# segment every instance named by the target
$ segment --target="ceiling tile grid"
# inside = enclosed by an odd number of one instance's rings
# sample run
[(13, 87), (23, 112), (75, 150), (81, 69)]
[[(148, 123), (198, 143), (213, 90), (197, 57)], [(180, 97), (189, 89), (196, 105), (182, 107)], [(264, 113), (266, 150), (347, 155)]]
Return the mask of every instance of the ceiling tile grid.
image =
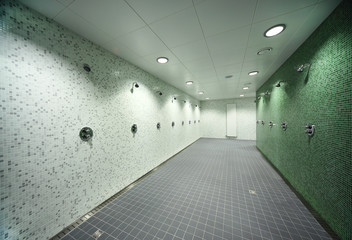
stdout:
[[(99, 1), (89, 0), (19, 0), (24, 4), (50, 18), (109, 51), (121, 57), (192, 96), (200, 100), (207, 98), (213, 99), (236, 98), (241, 94), (248, 96), (255, 96), (255, 92), (321, 23), (342, 0), (177, 0), (103, 0)], [(268, 28), (281, 23), (286, 25), (286, 29), (279, 35), (269, 38), (264, 37), (264, 33)], [(264, 55), (257, 55), (257, 51), (269, 46), (273, 50)], [(157, 63), (156, 58), (161, 56), (167, 57), (170, 61), (165, 64)], [(255, 76), (248, 76), (248, 72), (256, 70), (260, 73)], [(193, 85), (186, 85), (185, 81), (194, 81)], [(243, 90), (244, 85), (251, 87), (247, 90)], [(204, 91), (204, 95), (199, 95), (198, 91)]]

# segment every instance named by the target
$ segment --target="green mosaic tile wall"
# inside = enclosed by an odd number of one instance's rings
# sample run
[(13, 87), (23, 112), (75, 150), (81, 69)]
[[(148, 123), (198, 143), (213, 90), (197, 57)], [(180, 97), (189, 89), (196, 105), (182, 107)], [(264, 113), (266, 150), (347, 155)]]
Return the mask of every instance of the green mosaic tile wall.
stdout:
[[(307, 201), (342, 239), (351, 239), (352, 224), (352, 125), (351, 121), (352, 93), (352, 32), (351, 1), (343, 1), (325, 21), (256, 93), (261, 97), (257, 102), (257, 120), (264, 120), (264, 126), (260, 122), (257, 126), (257, 146)], [(306, 123), (312, 123), (316, 125), (316, 131), (314, 137), (310, 137), (304, 132)], [(306, 67), (302, 73), (295, 71), (301, 64), (312, 62), (311, 68)], [(283, 131), (280, 124), (287, 121), (287, 130)], [(279, 81), (283, 81), (280, 88), (273, 86)], [(274, 126), (269, 128), (268, 122), (273, 120)], [(268, 91), (268, 95), (262, 94)]]

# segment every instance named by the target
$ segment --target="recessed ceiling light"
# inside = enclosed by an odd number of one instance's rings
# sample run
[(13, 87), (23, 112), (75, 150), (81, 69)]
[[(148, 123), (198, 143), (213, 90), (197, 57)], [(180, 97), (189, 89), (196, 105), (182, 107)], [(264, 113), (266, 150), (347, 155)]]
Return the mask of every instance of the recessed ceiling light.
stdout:
[(204, 99), (208, 100), (211, 98), (207, 97)]
[(164, 57), (159, 57), (158, 59), (157, 57), (157, 62), (163, 64), (168, 62), (169, 61), (168, 58)]
[(240, 97), (244, 97), (243, 93), (242, 95), (241, 93)]
[(271, 37), (275, 36), (279, 34), (283, 31), (285, 30), (286, 26), (285, 24), (279, 24), (277, 25), (276, 25), (272, 27), (265, 31), (264, 36), (267, 37)]
[(243, 90), (245, 90), (249, 89), (249, 87), (243, 87)]
[(266, 47), (268, 48), (265, 48), (258, 50), (257, 55), (262, 55), (270, 53), (272, 50), (272, 48), (270, 47)]
[(199, 91), (200, 96), (201, 95), (205, 93), (203, 91)]
[(193, 81), (187, 81), (186, 84), (188, 85), (192, 85), (193, 83)]
[(251, 76), (257, 75), (259, 72), (260, 71), (251, 71), (253, 72), (249, 72), (248, 75)]
[(225, 78), (232, 78), (234, 76), (232, 75), (229, 75), (225, 76)]

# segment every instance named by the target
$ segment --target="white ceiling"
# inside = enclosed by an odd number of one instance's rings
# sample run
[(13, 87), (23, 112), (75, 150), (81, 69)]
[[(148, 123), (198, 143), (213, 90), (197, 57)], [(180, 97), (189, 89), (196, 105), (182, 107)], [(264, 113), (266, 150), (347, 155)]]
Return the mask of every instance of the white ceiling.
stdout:
[[(73, 31), (132, 63), (199, 100), (203, 100), (207, 97), (213, 99), (238, 98), (240, 94), (250, 97), (255, 97), (255, 92), (308, 37), (337, 6), (342, 0), (192, 0), (55, 0), (20, 0), (22, 3), (65, 26)], [(270, 27), (282, 23), (286, 24), (286, 30), (279, 35), (271, 38), (264, 37), (264, 31)], [(266, 47), (274, 48), (269, 54), (260, 56), (256, 54), (258, 50)], [(155, 59), (160, 56), (164, 56), (170, 59), (167, 64), (158, 64)], [(248, 76), (248, 72), (256, 70), (260, 73), (255, 76)], [(193, 81), (194, 85), (186, 85), (185, 81)], [(197, 91), (205, 91), (204, 95), (199, 95)], [(233, 75), (232, 79), (224, 77), (228, 75)], [(249, 90), (243, 90), (243, 86), (248, 86)]]

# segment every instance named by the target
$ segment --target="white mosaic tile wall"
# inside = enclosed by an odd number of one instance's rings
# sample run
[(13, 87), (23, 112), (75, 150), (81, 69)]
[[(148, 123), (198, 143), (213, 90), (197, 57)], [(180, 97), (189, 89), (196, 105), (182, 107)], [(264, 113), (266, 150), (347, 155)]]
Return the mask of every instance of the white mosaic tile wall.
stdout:
[(226, 138), (226, 118), (227, 104), (236, 103), (237, 125), (237, 139), (248, 140), (256, 140), (256, 109), (255, 98), (240, 98), (238, 99), (215, 100), (201, 101), (201, 121), (202, 119), (201, 129), (202, 137), (215, 138)]
[[(0, 239), (48, 239), (120, 190), (196, 140), (200, 137), (200, 111), (189, 103), (200, 104), (196, 100), (147, 73), (86, 40), (74, 34), (48, 19), (13, 1), (1, 1), (0, 36), (0, 105), (1, 109), (0, 124), (0, 176), (1, 182)], [(91, 143), (81, 141), (79, 137), (80, 128), (90, 126), (95, 133)], [(130, 90), (135, 80), (141, 86), (131, 94)], [(186, 104), (180, 101), (170, 101), (174, 95), (187, 100)], [(135, 122), (138, 126), (138, 131), (134, 136), (131, 132), (131, 127)], [(83, 68), (84, 63), (90, 64), (91, 72), (86, 72)], [(161, 122), (161, 129), (157, 130), (156, 123)], [(155, 91), (160, 91), (164, 94), (160, 97)], [(176, 126), (171, 127), (172, 120)]]

